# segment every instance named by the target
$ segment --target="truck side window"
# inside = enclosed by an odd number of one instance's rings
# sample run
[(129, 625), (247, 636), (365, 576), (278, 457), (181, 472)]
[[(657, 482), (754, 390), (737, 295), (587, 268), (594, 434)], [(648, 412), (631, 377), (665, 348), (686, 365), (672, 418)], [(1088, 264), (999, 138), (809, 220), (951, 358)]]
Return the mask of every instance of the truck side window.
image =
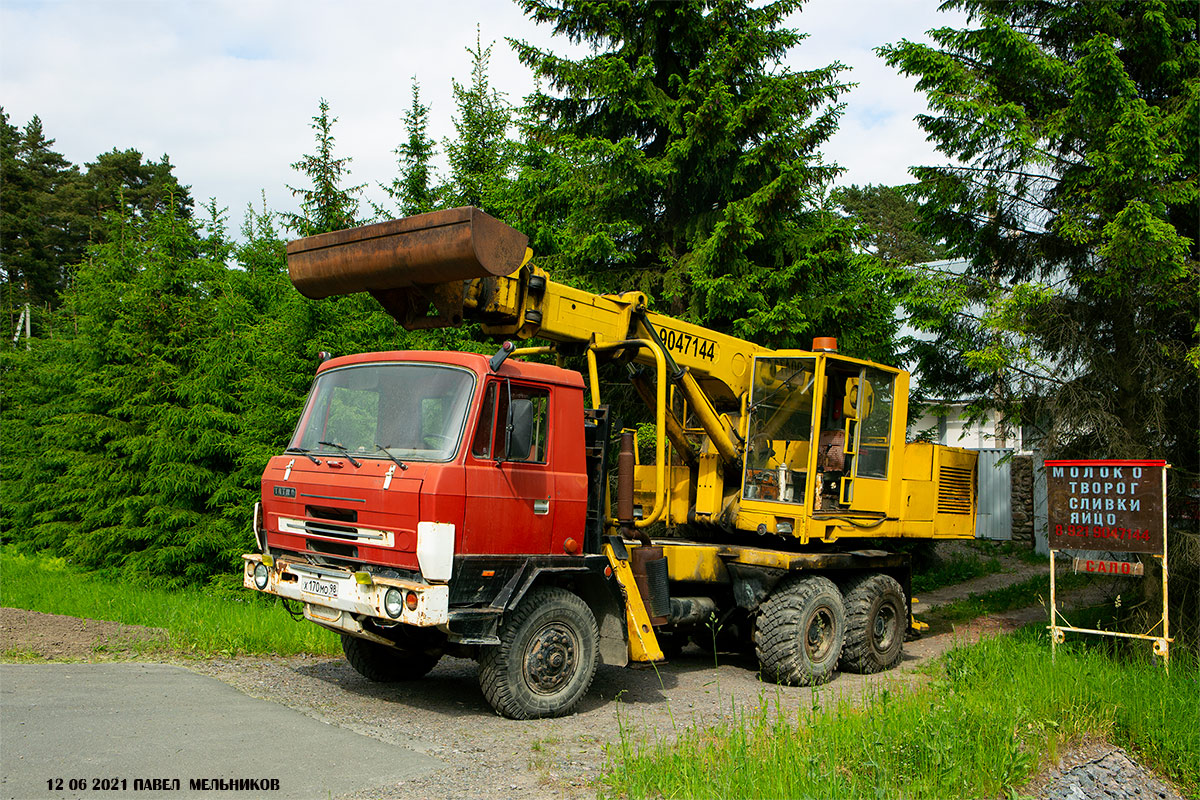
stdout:
[(492, 382), (487, 387), (482, 403), (478, 423), (476, 427), (471, 449), (472, 455), (478, 458), (485, 459), (491, 458), (491, 444), (493, 439), (496, 401), (496, 383)]
[[(533, 405), (534, 419), (532, 445), (528, 458), (516, 460), (532, 463), (546, 463), (547, 448), (549, 391), (545, 389), (520, 385), (513, 383), (511, 387), (511, 398), (516, 399), (529, 399)], [(507, 416), (509, 401), (509, 392), (501, 388), (498, 392), (497, 410), (495, 418), (499, 423), (495, 427), (492, 453), (503, 454), (505, 442), (505, 423)]]

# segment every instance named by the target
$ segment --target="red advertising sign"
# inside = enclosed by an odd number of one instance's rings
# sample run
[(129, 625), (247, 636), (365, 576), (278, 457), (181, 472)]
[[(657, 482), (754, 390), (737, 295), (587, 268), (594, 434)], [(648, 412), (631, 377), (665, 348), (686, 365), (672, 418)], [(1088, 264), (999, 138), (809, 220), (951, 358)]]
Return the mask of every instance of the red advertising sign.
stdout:
[(1159, 553), (1163, 551), (1164, 527), (1163, 493), (1166, 462), (1155, 460), (1046, 460), (1048, 503), (1049, 545), (1051, 549), (1074, 549), (1098, 551)]
[(1093, 559), (1073, 558), (1073, 568), (1075, 572), (1081, 572), (1119, 576), (1144, 576), (1144, 565), (1140, 562), (1130, 562)]

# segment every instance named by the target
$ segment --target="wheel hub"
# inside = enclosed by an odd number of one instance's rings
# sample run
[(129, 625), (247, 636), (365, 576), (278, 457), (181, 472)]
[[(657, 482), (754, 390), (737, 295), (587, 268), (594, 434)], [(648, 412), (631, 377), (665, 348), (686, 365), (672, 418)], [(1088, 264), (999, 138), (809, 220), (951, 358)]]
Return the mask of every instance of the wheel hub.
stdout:
[(575, 672), (577, 664), (578, 643), (572, 631), (562, 623), (552, 623), (543, 627), (531, 640), (524, 659), (525, 673), (530, 688), (538, 694), (552, 694), (563, 689)]
[(880, 608), (875, 618), (873, 628), (873, 636), (876, 647), (881, 650), (885, 650), (889, 647), (896, 632), (897, 617), (894, 609), (886, 605)]
[(822, 660), (834, 643), (833, 639), (835, 626), (834, 617), (830, 609), (824, 607), (819, 609), (812, 615), (806, 634), (806, 649), (811, 660), (816, 661)]

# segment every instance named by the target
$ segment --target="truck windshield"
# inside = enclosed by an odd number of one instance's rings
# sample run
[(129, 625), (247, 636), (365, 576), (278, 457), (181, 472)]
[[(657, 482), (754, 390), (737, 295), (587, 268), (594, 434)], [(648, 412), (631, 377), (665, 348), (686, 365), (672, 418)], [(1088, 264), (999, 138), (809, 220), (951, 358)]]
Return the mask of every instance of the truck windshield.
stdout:
[(385, 458), (389, 455), (407, 461), (444, 461), (453, 458), (458, 448), (474, 386), (474, 374), (459, 368), (427, 364), (389, 363), (346, 367), (321, 373), (315, 382), (290, 447), (337, 455), (350, 454), (357, 458)]

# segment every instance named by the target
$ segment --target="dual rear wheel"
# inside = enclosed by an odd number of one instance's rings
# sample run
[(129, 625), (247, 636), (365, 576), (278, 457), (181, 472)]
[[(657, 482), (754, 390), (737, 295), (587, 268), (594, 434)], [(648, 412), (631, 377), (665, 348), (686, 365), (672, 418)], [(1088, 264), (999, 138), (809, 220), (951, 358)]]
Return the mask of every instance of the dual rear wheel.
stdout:
[(764, 678), (782, 684), (798, 686), (819, 685), (831, 679), (839, 667), (848, 672), (872, 673), (889, 669), (899, 661), (907, 622), (907, 609), (902, 588), (895, 579), (881, 572), (853, 578), (844, 585), (844, 592), (831, 580), (823, 576), (807, 575), (784, 579), (761, 605), (754, 636), (756, 651)]

